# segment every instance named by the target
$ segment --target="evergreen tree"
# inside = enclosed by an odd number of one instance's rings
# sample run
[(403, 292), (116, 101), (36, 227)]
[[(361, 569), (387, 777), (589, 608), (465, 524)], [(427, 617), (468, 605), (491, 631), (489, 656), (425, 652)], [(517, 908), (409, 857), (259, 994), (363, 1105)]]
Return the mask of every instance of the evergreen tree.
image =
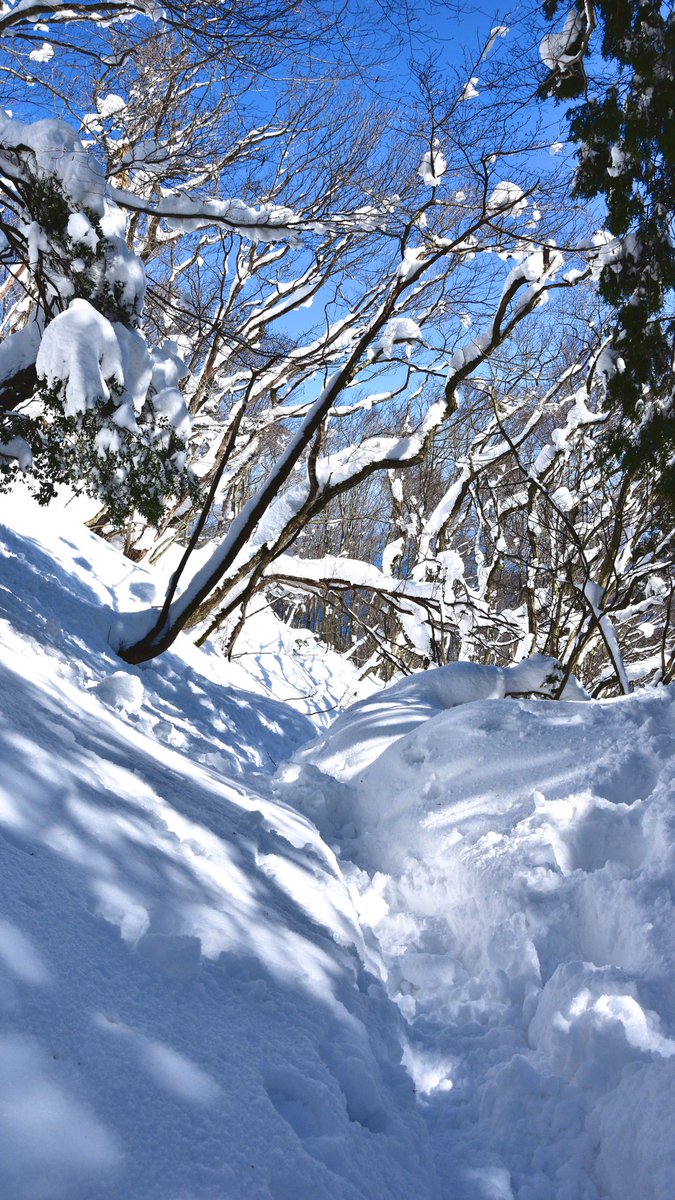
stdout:
[[(620, 419), (610, 424), (609, 446), (628, 466), (657, 465), (664, 494), (675, 504), (675, 403), (673, 397), (675, 250), (673, 241), (675, 205), (675, 14), (657, 0), (577, 0), (561, 31), (549, 34), (542, 44), (542, 58), (551, 71), (542, 86), (542, 94), (580, 101), (569, 110), (569, 137), (579, 147), (574, 192), (581, 199), (603, 198), (607, 205), (607, 228), (617, 241), (602, 249), (598, 287), (615, 312), (613, 346), (605, 361), (608, 404)], [(556, 14), (560, 0), (546, 0), (544, 11), (549, 20)]]
[(178, 385), (186, 370), (169, 342), (162, 347), (149, 347), (140, 326), (146, 283), (142, 262), (125, 244), (125, 219), (106, 193), (105, 182), (95, 161), (68, 125), (52, 118), (28, 124), (0, 117), (0, 156), (4, 204), (0, 217), (0, 261), (14, 290), (0, 343), (0, 487), (7, 488), (18, 466), (26, 473), (40, 502), (47, 503), (64, 482), (101, 500), (113, 525), (120, 527), (131, 511), (140, 511), (149, 521), (158, 523), (168, 497), (192, 486), (185, 455), (190, 420)]

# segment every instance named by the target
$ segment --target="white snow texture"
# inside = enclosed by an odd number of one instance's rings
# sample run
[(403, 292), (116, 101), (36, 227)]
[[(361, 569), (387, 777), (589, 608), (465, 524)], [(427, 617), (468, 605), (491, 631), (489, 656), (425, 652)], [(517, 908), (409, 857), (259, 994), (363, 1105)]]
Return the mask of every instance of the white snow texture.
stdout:
[(675, 721), (674, 689), (657, 689), (609, 702), (532, 698), (551, 687), (552, 661), (537, 657), (508, 670), (462, 663), (412, 676), (363, 699), (326, 728), (330, 708), (358, 687), (355, 670), (280, 627), (262, 606), (243, 638), (238, 664), (180, 638), (173, 650), (141, 668), (127, 668), (109, 648), (116, 613), (159, 603), (163, 580), (128, 561), (78, 523), (70, 508), (39, 509), (19, 491), (0, 498), (2, 585), (0, 589), (0, 880), (0, 1196), (9, 1200), (549, 1200), (671, 1200), (675, 1192), (675, 814), (672, 803)]

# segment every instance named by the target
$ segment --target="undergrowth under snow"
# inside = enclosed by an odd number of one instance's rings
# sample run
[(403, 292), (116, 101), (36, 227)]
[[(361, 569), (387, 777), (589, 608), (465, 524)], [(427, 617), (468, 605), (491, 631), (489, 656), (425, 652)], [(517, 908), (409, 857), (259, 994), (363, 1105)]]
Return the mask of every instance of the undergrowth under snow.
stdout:
[(124, 667), (108, 646), (116, 614), (155, 602), (154, 579), (60, 512), (1, 498), (0, 745), (0, 1194), (7, 1200), (511, 1200), (671, 1200), (675, 1190), (674, 822), (672, 803), (675, 719), (672, 689), (610, 702), (505, 699), (505, 675), (466, 668), (419, 676), (360, 704), (324, 729), (336, 705), (357, 695), (355, 671), (261, 612), (230, 663), (181, 639), (174, 650), (142, 668)]

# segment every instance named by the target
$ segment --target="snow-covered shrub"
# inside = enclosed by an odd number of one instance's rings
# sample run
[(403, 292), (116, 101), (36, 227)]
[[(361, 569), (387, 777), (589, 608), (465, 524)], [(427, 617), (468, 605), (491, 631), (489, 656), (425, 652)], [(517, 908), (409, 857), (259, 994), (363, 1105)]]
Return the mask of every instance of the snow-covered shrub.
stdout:
[(26, 473), (40, 502), (48, 503), (61, 483), (101, 500), (111, 524), (120, 526), (134, 510), (156, 525), (170, 497), (191, 492), (192, 484), (185, 454), (191, 426), (179, 388), (185, 369), (173, 349), (151, 349), (140, 329), (146, 285), (143, 263), (126, 245), (124, 216), (108, 196), (96, 163), (67, 124), (50, 119), (30, 125), (4, 118), (0, 127), (0, 160), (11, 169), (13, 247), (30, 302), (23, 292), (10, 315), (8, 335), (0, 346), (0, 488), (7, 487), (18, 469)]

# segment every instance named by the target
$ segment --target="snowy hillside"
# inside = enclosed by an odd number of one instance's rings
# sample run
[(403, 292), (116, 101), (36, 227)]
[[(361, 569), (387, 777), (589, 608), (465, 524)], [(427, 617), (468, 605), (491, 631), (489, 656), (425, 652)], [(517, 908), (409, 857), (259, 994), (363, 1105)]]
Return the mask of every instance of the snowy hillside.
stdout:
[(506, 699), (504, 674), (461, 670), (423, 676), (358, 705), (316, 738), (328, 709), (354, 691), (354, 676), (335, 659), (291, 661), (263, 619), (258, 656), (250, 630), (238, 666), (182, 642), (144, 668), (125, 668), (108, 647), (116, 613), (153, 603), (153, 579), (64, 514), (1, 498), (0, 638), (2, 771), (0, 775), (0, 1190), (3, 1200), (570, 1200), (671, 1200), (675, 1192), (675, 869), (672, 782), (675, 753), (675, 697), (665, 689), (607, 703)]

